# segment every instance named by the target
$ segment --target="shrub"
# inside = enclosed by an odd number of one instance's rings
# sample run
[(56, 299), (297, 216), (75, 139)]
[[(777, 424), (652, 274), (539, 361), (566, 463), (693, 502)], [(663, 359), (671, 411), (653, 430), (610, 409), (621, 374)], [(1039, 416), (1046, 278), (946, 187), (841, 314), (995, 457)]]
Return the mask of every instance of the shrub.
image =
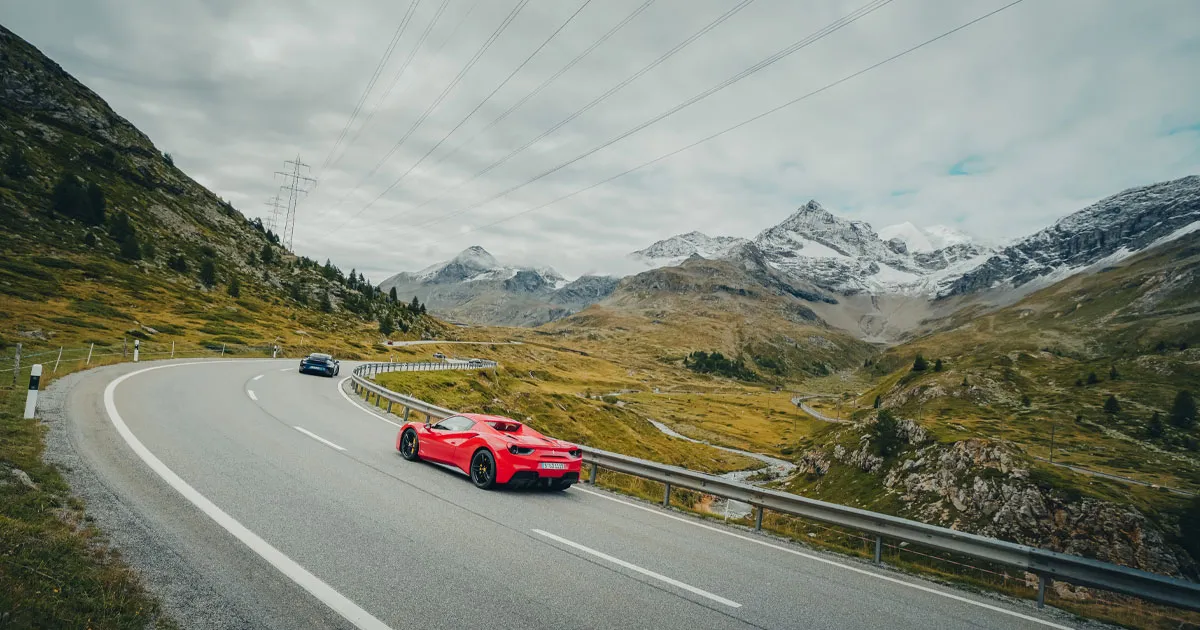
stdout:
[(1154, 412), (1147, 425), (1147, 433), (1150, 438), (1159, 438), (1163, 436), (1164, 432), (1164, 425), (1159, 414), (1158, 411)]
[(902, 445), (899, 427), (899, 423), (890, 410), (884, 410), (879, 412), (873, 431), (875, 446), (878, 455), (886, 457), (898, 451)]
[(89, 225), (100, 225), (104, 223), (105, 215), (105, 200), (102, 190), (97, 186), (68, 173), (63, 175), (52, 190), (51, 199), (51, 204), (54, 211), (62, 215), (82, 222)]
[(188, 264), (185, 256), (181, 252), (175, 251), (168, 259), (167, 264), (169, 268), (180, 273), (186, 273), (188, 270)]
[(199, 273), (201, 282), (210, 288), (215, 285), (217, 281), (215, 264), (211, 259), (207, 259), (202, 262)]
[(379, 332), (385, 336), (392, 334), (394, 330), (393, 324), (390, 316), (384, 315), (379, 320)]
[(1099, 380), (1095, 372), (1090, 372), (1087, 377), (1087, 384), (1095, 384), (1099, 382)]
[(1030, 407), (1031, 405), (1031, 398), (1027, 395), (1023, 395), (1021, 401), (1022, 406), (1026, 407)]
[(918, 353), (913, 363), (912, 370), (917, 372), (926, 370), (928, 366), (926, 359), (924, 358), (922, 354)]
[(1120, 412), (1120, 405), (1114, 394), (1110, 396), (1106, 400), (1103, 407), (1104, 411), (1109, 414), (1112, 415), (1116, 414)]
[(231, 280), (227, 288), (228, 295), (235, 298), (240, 297), (240, 282), (236, 276), (231, 279)]
[(1120, 376), (1114, 364), (1110, 369), (1109, 376), (1111, 380), (1118, 380), (1119, 376)]
[(163, 160), (170, 166), (174, 167), (174, 163), (172, 155), (169, 153), (163, 152)]
[(709, 353), (702, 351), (696, 351), (684, 358), (684, 365), (693, 371), (705, 374), (714, 374), (744, 380), (757, 380), (758, 375), (746, 367), (741, 359), (733, 360), (724, 357), (721, 353), (716, 351)]
[(881, 396), (877, 395), (874, 400), (873, 406), (875, 409), (879, 409), (881, 404)]
[(935, 362), (934, 367), (934, 372), (942, 372), (944, 367), (942, 359), (938, 358)]
[(1179, 428), (1186, 430), (1190, 430), (1195, 426), (1197, 417), (1197, 409), (1195, 401), (1193, 397), (1189, 391), (1179, 391), (1172, 406), (1170, 417), (1171, 424)]

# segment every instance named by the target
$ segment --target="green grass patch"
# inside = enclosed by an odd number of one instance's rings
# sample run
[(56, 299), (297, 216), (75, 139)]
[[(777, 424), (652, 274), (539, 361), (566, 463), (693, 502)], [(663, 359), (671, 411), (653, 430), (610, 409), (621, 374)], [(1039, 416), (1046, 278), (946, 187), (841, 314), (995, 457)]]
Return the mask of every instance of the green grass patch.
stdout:
[[(84, 514), (82, 503), (73, 497), (58, 470), (42, 461), (44, 425), (21, 418), (19, 408), (23, 405), (25, 389), (0, 389), (0, 479), (0, 554), (0, 628), (63, 628), (166, 629), (178, 627), (163, 615), (159, 604), (141, 586), (137, 574), (125, 566), (118, 555), (108, 550), (104, 538)], [(25, 472), (36, 487), (28, 487), (16, 480), (15, 469)]]
[(68, 316), (49, 317), (49, 321), (62, 325), (67, 326), (100, 330), (106, 330), (105, 326), (99, 323), (81, 319), (76, 317)]
[(107, 304), (96, 300), (87, 299), (72, 301), (70, 308), (76, 312), (108, 319), (133, 320), (133, 316)]

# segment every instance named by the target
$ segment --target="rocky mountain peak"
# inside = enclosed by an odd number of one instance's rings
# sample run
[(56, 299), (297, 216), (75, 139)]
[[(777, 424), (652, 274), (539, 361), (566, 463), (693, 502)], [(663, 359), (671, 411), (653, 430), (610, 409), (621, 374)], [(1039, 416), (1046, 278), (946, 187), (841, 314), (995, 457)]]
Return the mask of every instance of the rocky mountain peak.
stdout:
[(465, 249), (453, 258), (453, 262), (459, 263), (463, 265), (483, 270), (495, 269), (501, 266), (495, 258), (481, 246), (475, 245)]

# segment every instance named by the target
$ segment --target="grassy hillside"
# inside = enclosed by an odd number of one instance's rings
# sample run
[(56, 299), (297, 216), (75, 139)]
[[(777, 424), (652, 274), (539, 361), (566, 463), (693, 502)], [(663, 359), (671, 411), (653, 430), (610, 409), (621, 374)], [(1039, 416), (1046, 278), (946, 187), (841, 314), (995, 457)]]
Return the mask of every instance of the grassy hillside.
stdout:
[(379, 319), (386, 319), (402, 338), (443, 333), (442, 324), (391, 301), (360, 276), (292, 254), (280, 246), (277, 237), (174, 167), (172, 160), (92, 92), (15, 35), (0, 26), (0, 77), (8, 93), (0, 109), (0, 274), (0, 345), (22, 342), (26, 347), (76, 345), (94, 341), (107, 345), (138, 337), (152, 343), (251, 345), (279, 344), (294, 353), (319, 348), (363, 355), (378, 337)]
[[(1200, 395), (1200, 234), (1195, 233), (1143, 254), (1119, 266), (1071, 278), (1033, 294), (1007, 308), (957, 323), (953, 328), (888, 350), (872, 366), (881, 380), (857, 400), (861, 415), (868, 413), (878, 395), (882, 406), (918, 420), (941, 438), (969, 436), (992, 437), (1016, 443), (1028, 454), (1049, 459), (1052, 428), (1055, 461), (1200, 492), (1200, 435), (1195, 428), (1171, 424), (1171, 411), (1181, 390)], [(928, 361), (926, 371), (911, 369), (918, 352)], [(934, 370), (940, 358), (943, 370)]]

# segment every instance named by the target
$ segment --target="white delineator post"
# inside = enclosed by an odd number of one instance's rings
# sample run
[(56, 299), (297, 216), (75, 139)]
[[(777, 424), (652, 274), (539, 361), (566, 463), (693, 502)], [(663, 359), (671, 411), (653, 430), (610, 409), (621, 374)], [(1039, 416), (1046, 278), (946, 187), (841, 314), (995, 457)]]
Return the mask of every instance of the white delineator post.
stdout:
[(38, 393), (40, 385), (40, 377), (42, 373), (42, 364), (34, 364), (31, 369), (27, 399), (24, 412), (24, 418), (29, 419), (34, 418)]
[(172, 341), (171, 348), (171, 356), (172, 360), (174, 358), (175, 348), (175, 343), (176, 342)]
[(140, 340), (135, 339), (134, 348), (133, 359), (134, 363), (139, 361)]
[(278, 348), (276, 344), (273, 348), (272, 358), (274, 359), (277, 358)]
[(63, 347), (60, 348), (55, 364), (53, 369), (52, 367), (52, 373), (56, 373), (57, 368), (61, 360), (62, 355), (63, 351)]
[(85, 362), (85, 366), (90, 364), (90, 359), (92, 355), (94, 347), (94, 343), (92, 343), (91, 345), (90, 343), (88, 354)]

